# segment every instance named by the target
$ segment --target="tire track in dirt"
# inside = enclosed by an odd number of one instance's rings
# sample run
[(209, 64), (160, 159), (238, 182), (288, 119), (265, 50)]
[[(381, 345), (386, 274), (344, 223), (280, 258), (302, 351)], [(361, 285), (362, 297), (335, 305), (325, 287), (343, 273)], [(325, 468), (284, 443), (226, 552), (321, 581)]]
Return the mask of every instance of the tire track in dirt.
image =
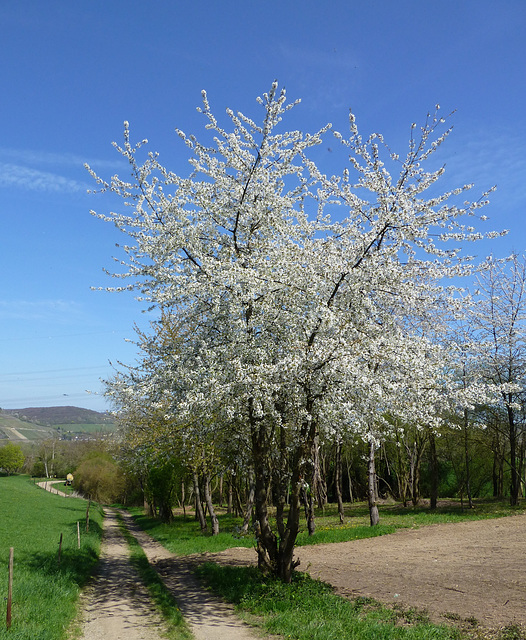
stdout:
[(160, 633), (165, 625), (152, 604), (147, 590), (142, 583), (137, 572), (130, 563), (128, 547), (114, 512), (107, 511), (104, 525), (104, 539), (101, 557), (97, 570), (88, 587), (81, 597), (83, 616), (83, 640), (162, 640)]
[(242, 621), (234, 612), (234, 608), (212, 595), (209, 591), (205, 590), (193, 571), (196, 563), (190, 559), (175, 556), (138, 527), (127, 512), (121, 512), (122, 516), (128, 529), (141, 545), (151, 565), (159, 574), (177, 602), (196, 639), (201, 640), (251, 640), (260, 639), (264, 637)]
[[(235, 613), (233, 608), (207, 591), (193, 573), (195, 562), (172, 554), (137, 526), (128, 512), (105, 508), (104, 536), (100, 561), (95, 574), (81, 596), (80, 606), (81, 612), (82, 640), (163, 640), (162, 632), (165, 627), (163, 620), (157, 612), (137, 572), (130, 562), (130, 555), (127, 543), (120, 529), (116, 513), (120, 514), (128, 530), (138, 541), (150, 562), (174, 597), (196, 640), (263, 640), (270, 638), (242, 621)], [(55, 480), (37, 484), (42, 488), (67, 498), (69, 496), (51, 485), (63, 482)]]

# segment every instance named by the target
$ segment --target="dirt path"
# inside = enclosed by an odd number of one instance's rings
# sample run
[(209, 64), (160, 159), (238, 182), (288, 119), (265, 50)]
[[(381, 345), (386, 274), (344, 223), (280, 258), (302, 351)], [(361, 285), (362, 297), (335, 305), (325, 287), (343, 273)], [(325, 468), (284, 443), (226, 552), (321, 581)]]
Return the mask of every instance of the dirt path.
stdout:
[(122, 515), (130, 532), (134, 535), (143, 548), (152, 566), (159, 574), (176, 599), (183, 614), (197, 640), (253, 640), (257, 637), (261, 640), (262, 636), (240, 620), (233, 612), (233, 608), (213, 596), (204, 589), (193, 573), (194, 563), (190, 560), (178, 557), (171, 553), (136, 526), (130, 515), (123, 511)]
[[(298, 548), (297, 554), (301, 561), (299, 568), (335, 586), (337, 593), (349, 597), (369, 596), (389, 604), (398, 603), (407, 607), (427, 609), (433, 620), (443, 622), (456, 616), (466, 619), (473, 616), (483, 626), (494, 628), (512, 623), (526, 625), (526, 516), (522, 515), (496, 519), (428, 526), (420, 529), (401, 530), (391, 535), (351, 542)], [(211, 560), (226, 563), (252, 563), (255, 559), (253, 550), (238, 548), (210, 556)]]
[(142, 585), (137, 573), (129, 561), (129, 555), (126, 542), (121, 532), (114, 512), (107, 512), (105, 522), (105, 535), (101, 557), (97, 571), (88, 588), (81, 597), (81, 605), (83, 612), (83, 640), (162, 640), (160, 633), (163, 628), (163, 622), (152, 606), (146, 588)]
[[(297, 554), (301, 562), (300, 569), (333, 585), (338, 593), (347, 597), (369, 596), (386, 603), (426, 609), (434, 621), (441, 622), (458, 618), (474, 618), (484, 627), (495, 628), (511, 624), (526, 626), (526, 514), (504, 518), (430, 526), (419, 529), (402, 529), (391, 535), (351, 542), (298, 548)], [(156, 640), (159, 622), (154, 618), (148, 599), (139, 588), (137, 577), (131, 574), (126, 545), (115, 524), (115, 514), (109, 510), (106, 525), (107, 533), (99, 577), (95, 580), (86, 605), (87, 618), (85, 640), (140, 640)], [(176, 557), (138, 528), (125, 511), (123, 516), (129, 529), (141, 544), (151, 564), (157, 570), (176, 599), (197, 640), (251, 640), (262, 637), (238, 619), (232, 609), (204, 590), (192, 572), (192, 559)], [(225, 564), (253, 564), (256, 560), (254, 549), (237, 548), (199, 557)]]
[[(81, 610), (82, 640), (161, 640), (164, 624), (152, 605), (149, 596), (136, 571), (130, 563), (128, 545), (120, 530), (116, 511), (107, 508), (105, 512), (104, 535), (101, 557), (96, 573), (81, 597)], [(193, 573), (194, 562), (173, 555), (139, 528), (128, 513), (123, 510), (121, 514), (128, 529), (136, 538), (143, 548), (151, 565), (157, 571), (176, 600), (196, 640), (263, 640), (270, 637), (259, 633), (235, 615), (233, 608), (206, 591)], [(53, 486), (64, 481), (54, 480), (36, 484), (44, 489), (67, 498), (69, 496)]]

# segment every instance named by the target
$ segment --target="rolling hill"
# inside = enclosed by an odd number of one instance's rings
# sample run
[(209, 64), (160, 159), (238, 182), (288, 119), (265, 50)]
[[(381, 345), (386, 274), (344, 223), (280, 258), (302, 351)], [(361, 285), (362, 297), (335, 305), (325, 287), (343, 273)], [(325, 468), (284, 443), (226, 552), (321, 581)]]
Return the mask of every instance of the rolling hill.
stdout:
[(70, 439), (74, 437), (91, 436), (95, 434), (114, 432), (114, 426), (112, 418), (108, 414), (82, 408), (69, 406), (58, 406), (56, 407), (33, 407), (20, 409), (0, 410), (0, 441), (32, 441), (53, 438)]

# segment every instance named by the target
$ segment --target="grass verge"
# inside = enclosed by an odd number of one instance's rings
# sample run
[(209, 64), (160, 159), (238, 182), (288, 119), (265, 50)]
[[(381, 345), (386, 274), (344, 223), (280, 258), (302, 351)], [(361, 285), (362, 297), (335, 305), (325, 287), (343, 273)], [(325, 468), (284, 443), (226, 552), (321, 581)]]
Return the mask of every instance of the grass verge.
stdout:
[(130, 550), (130, 560), (137, 570), (142, 581), (148, 589), (153, 602), (165, 621), (167, 629), (166, 634), (170, 640), (191, 640), (193, 637), (178, 607), (177, 603), (158, 574), (150, 565), (146, 556), (137, 540), (128, 530), (123, 521), (121, 516), (118, 516), (121, 530), (126, 540)]
[[(0, 583), (0, 640), (64, 640), (70, 623), (76, 616), (76, 606), (81, 587), (86, 583), (99, 557), (103, 515), (102, 510), (96, 505), (91, 505), (89, 532), (86, 532), (86, 501), (78, 499), (53, 495), (35, 486), (28, 476), (0, 477), (0, 575), (5, 576)], [(5, 624), (7, 603), (9, 547), (14, 547), (14, 570), (13, 585), (12, 626), (8, 631)], [(77, 536), (77, 521), (81, 536), (81, 545), (79, 550)], [(59, 542), (62, 535), (62, 544), (59, 564)]]

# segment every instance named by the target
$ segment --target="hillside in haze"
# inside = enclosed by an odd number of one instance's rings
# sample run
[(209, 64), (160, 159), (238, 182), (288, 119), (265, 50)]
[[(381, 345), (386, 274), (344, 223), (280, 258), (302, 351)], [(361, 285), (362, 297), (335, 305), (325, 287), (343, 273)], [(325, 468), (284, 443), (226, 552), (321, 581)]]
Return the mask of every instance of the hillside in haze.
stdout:
[(71, 406), (57, 406), (55, 407), (35, 407), (19, 409), (2, 410), (2, 413), (15, 417), (21, 420), (47, 426), (51, 426), (69, 424), (106, 424), (114, 422), (108, 414), (82, 408)]
[(113, 418), (107, 414), (72, 406), (58, 406), (56, 407), (34, 407), (19, 409), (0, 410), (0, 440), (28, 441), (43, 440), (50, 438), (71, 439), (85, 436), (90, 437), (95, 434), (108, 433), (114, 431)]

